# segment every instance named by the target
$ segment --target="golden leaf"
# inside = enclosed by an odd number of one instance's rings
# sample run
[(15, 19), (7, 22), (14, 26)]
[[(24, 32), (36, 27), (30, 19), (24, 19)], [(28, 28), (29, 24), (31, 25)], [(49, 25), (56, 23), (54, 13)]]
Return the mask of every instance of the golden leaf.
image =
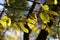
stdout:
[(50, 22), (50, 20), (49, 22), (50, 18), (48, 14), (46, 13), (41, 12), (40, 15), (41, 20), (45, 23)]
[(20, 30), (20, 29), (16, 23), (13, 24), (15, 29)]
[(50, 15), (58, 16), (58, 13), (53, 11), (49, 11), (45, 12), (48, 13)]
[(9, 6), (10, 6), (9, 1), (10, 0), (6, 0), (6, 1), (8, 5)]
[[(28, 15), (30, 16), (27, 20), (28, 24), (29, 23), (35, 24), (37, 22), (37, 18), (36, 14), (32, 15)], [(33, 18), (33, 16), (34, 16), (34, 17)]]
[(23, 31), (27, 33), (29, 33), (29, 30), (28, 29), (24, 27), (24, 23), (20, 23), (20, 26)]
[(28, 23), (29, 28), (32, 29), (35, 27), (34, 24), (32, 24)]
[(53, 32), (52, 31), (49, 26), (48, 28), (47, 26), (46, 31), (48, 31), (49, 34)]
[(49, 6), (45, 4), (46, 5), (41, 4), (40, 5), (43, 9), (48, 11), (49, 10)]
[(58, 0), (54, 0), (54, 3), (56, 6), (58, 2), (56, 1)]
[(1, 20), (0, 19), (0, 23), (5, 29), (7, 27), (7, 23)]
[[(2, 17), (2, 20), (6, 22), (7, 24), (7, 26), (11, 26), (11, 20), (12, 19), (8, 18), (6, 15)], [(7, 23), (7, 21), (8, 21), (8, 22)]]
[(46, 27), (46, 25), (44, 24), (42, 24), (42, 29), (45, 29)]

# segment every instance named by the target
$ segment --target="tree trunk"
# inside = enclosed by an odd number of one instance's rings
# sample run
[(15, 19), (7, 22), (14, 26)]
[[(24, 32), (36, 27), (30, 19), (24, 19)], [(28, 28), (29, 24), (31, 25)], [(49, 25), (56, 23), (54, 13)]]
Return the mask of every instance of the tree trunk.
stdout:
[(45, 29), (42, 29), (38, 36), (36, 40), (46, 40), (46, 39), (48, 35), (48, 31), (45, 31)]
[[(24, 40), (29, 40), (29, 35), (31, 31), (32, 30), (28, 27), (27, 23), (25, 26), (28, 30), (29, 28), (29, 33), (25, 33), (24, 31)], [(33, 4), (30, 10), (29, 11), (27, 18), (28, 19), (30, 14), (32, 13), (35, 7), (36, 3), (34, 1)]]

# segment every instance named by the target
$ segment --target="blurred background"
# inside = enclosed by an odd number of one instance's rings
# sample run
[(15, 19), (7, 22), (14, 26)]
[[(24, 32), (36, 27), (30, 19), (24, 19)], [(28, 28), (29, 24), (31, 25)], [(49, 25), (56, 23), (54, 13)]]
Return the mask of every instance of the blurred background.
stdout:
[[(50, 0), (48, 1), (48, 0), (22, 0), (25, 1), (28, 4), (25, 7), (21, 7), (21, 8), (17, 7), (18, 9), (15, 8), (14, 9), (10, 9), (10, 7), (4, 5), (6, 5), (6, 1), (5, 0), (0, 0), (0, 19), (2, 19), (4, 15), (8, 15), (10, 17), (10, 16), (13, 17), (13, 14), (16, 18), (14, 19), (14, 21), (17, 21), (18, 20), (18, 17), (23, 17), (23, 18), (26, 18), (30, 12), (33, 13), (37, 14), (37, 17), (38, 17), (38, 21), (35, 23), (35, 26), (37, 26), (37, 30), (36, 31), (33, 31), (33, 29), (29, 35), (29, 40), (35, 40), (38, 36), (40, 32), (42, 27), (42, 22), (40, 18), (39, 13), (40, 13), (40, 10), (43, 10), (41, 9), (40, 4), (45, 4), (45, 3), (48, 4), (50, 6), (50, 10), (52, 10), (58, 12), (59, 13), (59, 16), (54, 19), (57, 21), (58, 24), (55, 26), (54, 27), (51, 27), (51, 30), (53, 31), (52, 33), (48, 35), (46, 40), (60, 40), (59, 38), (60, 38), (60, 6), (59, 5), (60, 5), (60, 1), (58, 0), (58, 5), (56, 5), (57, 6), (53, 5), (53, 3), (52, 3), (54, 1)], [(1, 27), (1, 25), (0, 25), (0, 40), (3, 40), (4, 39), (4, 40), (24, 40), (24, 32), (22, 30), (21, 31), (17, 30), (13, 27), (8, 30), (6, 28)], [(16, 12), (17, 13), (17, 10), (19, 14), (16, 14), (12, 12)], [(34, 8), (32, 9), (33, 5), (34, 5)], [(16, 9), (15, 11), (12, 10)], [(15, 5), (13, 5), (15, 7)], [(12, 6), (11, 8), (13, 8)], [(16, 17), (15, 15), (17, 15)], [(50, 2), (51, 2), (51, 5)], [(27, 6), (27, 8), (26, 7)], [(56, 7), (58, 7), (56, 8)], [(33, 10), (31, 11), (31, 10)], [(8, 13), (8, 12), (10, 12)], [(21, 1), (22, 2), (22, 1)], [(52, 2), (51, 1), (52, 1)], [(35, 4), (35, 5), (34, 4)], [(55, 6), (55, 7), (54, 6)], [(9, 11), (10, 10), (10, 11)], [(13, 19), (13, 18), (12, 18)], [(13, 25), (13, 24), (12, 24)]]

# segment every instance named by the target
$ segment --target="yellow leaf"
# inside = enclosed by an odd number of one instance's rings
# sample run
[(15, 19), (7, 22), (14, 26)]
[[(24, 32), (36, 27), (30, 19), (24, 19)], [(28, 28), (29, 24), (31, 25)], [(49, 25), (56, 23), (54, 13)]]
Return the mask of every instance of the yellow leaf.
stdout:
[(37, 21), (37, 17), (36, 14), (31, 13), (33, 14), (29, 15), (29, 16), (32, 20)]
[(37, 23), (33, 20), (29, 18), (28, 17), (27, 22), (30, 23), (34, 24)]
[(41, 12), (40, 15), (41, 20), (45, 23), (50, 22), (50, 20), (49, 22), (50, 18), (48, 14), (46, 13)]
[(40, 5), (43, 9), (48, 11), (49, 10), (49, 6), (45, 4), (46, 5), (41, 4)]
[(56, 16), (58, 16), (58, 13), (53, 11), (48, 11), (49, 14)]
[(48, 27), (47, 26), (46, 31), (48, 31), (48, 33), (52, 33), (52, 30)]
[(33, 31), (36, 31), (37, 29), (37, 27), (33, 24), (28, 23), (29, 28)]
[(26, 28), (25, 28), (23, 23), (20, 23), (21, 28), (24, 32), (29, 33), (29, 30)]
[(16, 29), (19, 30), (21, 29), (17, 27), (19, 26), (15, 23), (13, 24)]
[(46, 27), (46, 25), (44, 24), (42, 24), (42, 29), (45, 29)]
[(0, 19), (0, 23), (5, 29), (7, 27), (7, 23), (1, 20)]
[(5, 15), (5, 16), (2, 17), (2, 20), (5, 21), (9, 18)]
[(35, 13), (35, 21), (37, 21), (37, 17)]
[(6, 1), (8, 5), (9, 6), (10, 6), (9, 1), (10, 0), (6, 0)]
[[(5, 21), (7, 24), (7, 26), (11, 26), (11, 20), (12, 19), (8, 18), (6, 15), (2, 17), (2, 21)], [(7, 22), (8, 20), (8, 24)]]
[(8, 22), (8, 26), (11, 26), (11, 20), (10, 17), (8, 21), (10, 22)]
[(33, 24), (28, 23), (29, 28), (32, 29), (35, 27)]
[(37, 27), (35, 25), (32, 30), (35, 31), (37, 30)]
[(35, 13), (33, 18), (33, 14), (32, 17), (30, 14), (30, 18), (27, 19), (27, 22), (30, 23), (35, 24), (37, 21), (37, 17)]
[(58, 0), (54, 0), (54, 3), (56, 6), (58, 2), (56, 1)]
[(39, 33), (40, 31), (40, 29), (36, 29), (38, 30), (35, 32)]

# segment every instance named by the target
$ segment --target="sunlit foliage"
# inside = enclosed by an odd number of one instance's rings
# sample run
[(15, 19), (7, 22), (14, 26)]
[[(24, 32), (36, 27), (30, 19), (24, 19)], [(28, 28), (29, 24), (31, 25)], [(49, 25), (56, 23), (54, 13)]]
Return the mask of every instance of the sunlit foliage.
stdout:
[[(31, 13), (31, 14), (29, 14), (28, 18), (24, 15), (23, 11), (28, 10), (30, 8), (27, 6), (28, 5), (28, 2), (23, 0), (6, 0), (6, 2), (7, 4), (5, 6), (9, 10), (6, 12), (6, 15), (2, 16), (0, 19), (0, 32), (3, 33), (3, 34), (1, 34), (0, 39), (3, 40), (1, 38), (3, 36), (4, 32), (3, 32), (5, 29), (8, 29), (9, 30), (10, 28), (13, 28), (20, 31), (22, 31), (26, 33), (29, 33), (29, 29), (31, 29), (32, 31), (39, 32), (39, 30), (38, 31), (36, 31), (38, 29), (37, 26), (34, 25), (36, 24), (37, 21), (38, 21), (38, 17), (37, 17), (38, 15), (36, 13)], [(42, 26), (41, 26), (41, 29), (40, 29), (41, 31), (40, 31), (40, 37), (41, 37), (41, 39), (40, 40), (43, 40), (46, 39), (48, 34), (50, 34), (51, 36), (52, 32), (54, 31), (50, 28), (57, 25), (56, 19), (55, 19), (57, 16), (59, 16), (59, 12), (53, 11), (53, 10), (52, 11), (49, 5), (53, 5), (54, 4), (54, 5), (57, 5), (58, 4), (58, 1), (57, 0), (54, 0), (52, 1), (52, 0), (50, 0), (48, 1), (48, 0), (46, 0), (46, 4), (40, 4), (41, 10), (39, 10), (40, 11), (39, 16), (40, 18), (39, 19), (41, 19), (42, 20)], [(29, 29), (25, 27), (25, 24), (27, 24), (29, 28)], [(8, 40), (10, 40), (10, 36), (9, 35), (7, 35), (8, 36)], [(17, 35), (14, 35), (15, 38), (17, 38)], [(46, 33), (46, 35), (43, 34)], [(43, 38), (42, 38), (43, 35)], [(57, 32), (55, 31), (55, 32)], [(51, 4), (50, 4), (51, 3)], [(56, 9), (55, 9), (56, 10)], [(42, 32), (43, 31), (43, 32)], [(41, 35), (42, 34), (42, 35)], [(39, 37), (39, 36), (38, 36)]]

